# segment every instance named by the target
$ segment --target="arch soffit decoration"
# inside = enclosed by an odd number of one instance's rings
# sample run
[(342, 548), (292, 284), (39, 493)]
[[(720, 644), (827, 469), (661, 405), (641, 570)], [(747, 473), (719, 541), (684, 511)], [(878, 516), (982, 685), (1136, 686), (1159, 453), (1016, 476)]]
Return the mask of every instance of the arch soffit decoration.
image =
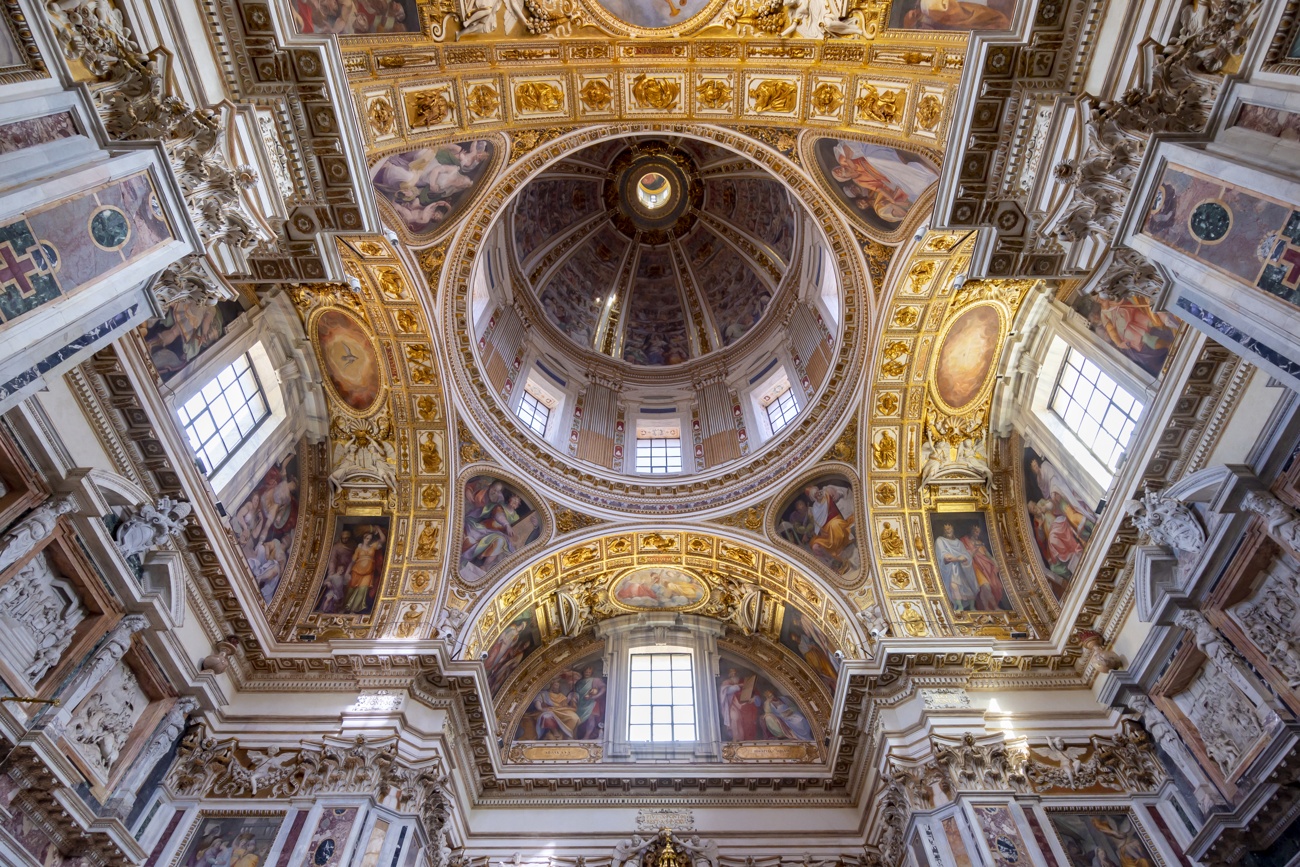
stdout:
[(512, 621), (530, 609), (537, 612), (543, 646), (562, 636), (556, 594), (558, 589), (583, 584), (595, 585), (603, 593), (620, 577), (635, 568), (649, 566), (679, 568), (702, 581), (711, 591), (710, 604), (693, 613), (709, 615), (727, 607), (720, 599), (730, 585), (750, 583), (763, 592), (759, 632), (773, 634), (781, 629), (777, 606), (791, 605), (815, 623), (831, 643), (851, 659), (860, 658), (864, 645), (856, 623), (837, 593), (824, 580), (792, 564), (788, 557), (751, 538), (741, 539), (711, 527), (704, 532), (693, 528), (663, 527), (650, 531), (628, 529), (612, 532), (606, 527), (580, 537), (565, 537), (532, 557), (528, 564), (494, 586), (471, 611), (463, 638), (461, 659), (478, 659)]
[[(999, 466), (1004, 460), (988, 437), (989, 413), (1001, 360), (1012, 324), (1037, 280), (969, 280), (954, 290), (953, 279), (966, 270), (976, 235), (929, 232), (900, 258), (882, 297), (874, 340), (869, 341), (868, 384), (860, 411), (859, 464), (863, 468), (866, 511), (863, 545), (879, 568), (882, 606), (896, 636), (914, 638), (946, 636), (1009, 639), (1013, 632), (1046, 639), (1059, 610), (1044, 581), (1033, 567), (1025, 567), (1022, 509), (1017, 509), (1014, 467)], [(955, 610), (940, 583), (930, 553), (928, 512), (962, 510), (986, 513), (992, 552), (1011, 582), (1012, 611), (976, 612)], [(936, 358), (957, 319), (981, 305), (997, 309), (999, 339), (977, 390), (958, 407), (946, 406), (933, 383)], [(996, 477), (983, 491), (949, 492), (949, 500), (921, 489), (921, 447), (927, 435), (957, 444), (967, 438), (980, 443)]]
[[(325, 389), (333, 429), (330, 447), (299, 446), (301, 514), (314, 516), (301, 526), (294, 550), (322, 552), (314, 561), (297, 564), (284, 579), (267, 615), (276, 633), (289, 640), (310, 635), (316, 641), (332, 638), (418, 637), (428, 633), (444, 583), (448, 511), (451, 507), (447, 480), (454, 474), (455, 456), (447, 450), (448, 407), (437, 364), (436, 338), (417, 297), (411, 271), (401, 252), (378, 236), (338, 242), (346, 273), (361, 281), (358, 291), (339, 285), (307, 285), (291, 290), (298, 312), (308, 332), (322, 310), (339, 309), (362, 322), (383, 371), (381, 391), (363, 412), (350, 407), (330, 388)], [(369, 616), (326, 624), (312, 614), (335, 528), (341, 517), (383, 516), (391, 519), (385, 558), (387, 573)], [(400, 483), (379, 495), (349, 490), (328, 490), (325, 479), (339, 464), (339, 443), (345, 439), (365, 448), (372, 442), (375, 461), (388, 464)]]
[[(856, 336), (870, 304), (869, 280), (858, 244), (830, 202), (795, 166), (748, 138), (723, 129), (701, 125), (644, 123), (578, 131), (537, 149), (520, 162), (506, 169), (444, 251), (440, 243), (422, 261), (434, 265), (427, 274), (439, 303), (448, 366), (467, 411), (467, 422), (490, 449), (522, 458), (542, 486), (559, 491), (601, 511), (668, 514), (733, 508), (741, 500), (778, 484), (789, 467), (803, 465), (825, 452), (850, 419), (862, 370), (863, 351)], [(583, 146), (630, 133), (688, 135), (709, 139), (749, 156), (776, 176), (802, 201), (809, 214), (820, 223), (841, 274), (844, 304), (838, 353), (834, 363), (838, 379), (835, 388), (824, 387), (808, 410), (800, 415), (797, 432), (778, 441), (782, 448), (769, 448), (747, 457), (743, 468), (725, 464), (716, 471), (654, 487), (645, 480), (601, 471), (593, 465), (575, 473), (567, 457), (533, 440), (508, 436), (517, 423), (499, 402), (476, 365), (462, 363), (477, 350), (470, 326), (468, 292), (477, 255), (492, 223), (520, 187), (548, 165)]]

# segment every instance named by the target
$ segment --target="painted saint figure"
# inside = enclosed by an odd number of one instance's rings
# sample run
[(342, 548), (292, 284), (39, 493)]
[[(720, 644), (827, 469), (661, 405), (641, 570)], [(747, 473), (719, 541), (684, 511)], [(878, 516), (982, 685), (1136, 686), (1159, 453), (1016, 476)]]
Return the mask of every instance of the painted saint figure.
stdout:
[(974, 561), (971, 551), (956, 536), (953, 524), (944, 523), (941, 534), (934, 538), (935, 557), (939, 567), (940, 577), (955, 610), (975, 610), (979, 586), (974, 567)]
[(344, 608), (347, 613), (364, 613), (369, 610), (373, 598), (371, 593), (376, 587), (379, 570), (382, 566), (385, 535), (382, 529), (375, 527), (364, 535), (353, 552), (349, 573), (348, 593)]
[(824, 484), (820, 486), (810, 485), (804, 491), (810, 505), (810, 510), (815, 534), (808, 544), (814, 554), (840, 572), (846, 572), (850, 566), (857, 565), (851, 560), (856, 554), (856, 548), (850, 549), (854, 544), (854, 532), (853, 525), (854, 505), (850, 489), (842, 486)]

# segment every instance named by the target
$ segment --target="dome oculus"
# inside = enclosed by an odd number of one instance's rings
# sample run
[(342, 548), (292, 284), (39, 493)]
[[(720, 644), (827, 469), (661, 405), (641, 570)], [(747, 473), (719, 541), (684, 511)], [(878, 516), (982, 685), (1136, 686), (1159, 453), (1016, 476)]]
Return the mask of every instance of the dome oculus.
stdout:
[(672, 194), (672, 187), (668, 179), (658, 172), (651, 171), (643, 174), (637, 184), (636, 193), (638, 199), (647, 209), (656, 210), (668, 204)]

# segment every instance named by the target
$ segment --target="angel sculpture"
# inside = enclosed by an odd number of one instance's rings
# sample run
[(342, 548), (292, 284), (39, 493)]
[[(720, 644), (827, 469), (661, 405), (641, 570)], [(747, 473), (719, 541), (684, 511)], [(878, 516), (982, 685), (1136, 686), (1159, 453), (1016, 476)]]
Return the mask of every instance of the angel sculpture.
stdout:
[(1076, 780), (1082, 769), (1083, 764), (1081, 758), (1087, 751), (1087, 747), (1080, 746), (1068, 747), (1062, 737), (1046, 737), (1047, 745), (1041, 748), (1042, 753), (1056, 761), (1070, 788), (1075, 788)]

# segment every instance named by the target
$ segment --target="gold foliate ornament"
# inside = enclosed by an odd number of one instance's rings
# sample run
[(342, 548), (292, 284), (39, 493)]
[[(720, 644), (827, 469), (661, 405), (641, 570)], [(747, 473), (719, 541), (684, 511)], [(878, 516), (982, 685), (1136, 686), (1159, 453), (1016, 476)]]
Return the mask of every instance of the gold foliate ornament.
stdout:
[(889, 557), (901, 557), (905, 555), (905, 543), (902, 537), (890, 522), (886, 521), (882, 525), (879, 536), (882, 553)]
[(829, 115), (838, 112), (843, 103), (843, 92), (838, 85), (828, 82), (823, 82), (814, 89), (811, 96), (812, 106), (816, 113), (822, 115)]
[(399, 328), (405, 333), (411, 333), (419, 330), (419, 324), (417, 316), (411, 311), (403, 309), (397, 312), (396, 317), (396, 321)]
[(893, 468), (897, 460), (897, 442), (894, 436), (887, 430), (882, 432), (872, 446), (874, 464), (876, 469), (884, 470)]
[(395, 118), (395, 113), (391, 103), (385, 98), (378, 98), (371, 101), (369, 105), (367, 115), (372, 128), (377, 135), (385, 135), (391, 131)]
[(926, 94), (917, 102), (916, 115), (917, 122), (923, 129), (932, 130), (939, 122), (942, 115), (942, 101), (934, 94)]
[(729, 107), (732, 99), (732, 88), (725, 80), (712, 79), (703, 82), (697, 86), (696, 91), (697, 103), (703, 108), (713, 110), (722, 110)]
[(608, 109), (611, 105), (613, 96), (611, 88), (604, 80), (592, 79), (586, 82), (579, 92), (579, 97), (584, 106), (590, 111), (602, 111)]
[(408, 122), (412, 128), (420, 128), (438, 125), (444, 122), (452, 112), (453, 106), (449, 98), (449, 88), (440, 88), (408, 93), (406, 100)]
[(910, 574), (905, 570), (896, 570), (890, 573), (890, 582), (896, 589), (903, 590), (910, 586), (911, 582)]
[(438, 414), (437, 404), (433, 397), (426, 395), (418, 397), (416, 404), (416, 408), (421, 420), (428, 421), (437, 418)]
[(884, 505), (891, 505), (897, 500), (897, 488), (891, 483), (881, 483), (876, 487), (875, 492), (876, 498), (878, 502)]
[(357, 246), (359, 251), (365, 256), (370, 257), (376, 257), (385, 255), (386, 251), (383, 245), (374, 241), (361, 241)]
[(554, 84), (547, 82), (523, 82), (515, 86), (515, 97), (516, 103), (521, 110), (528, 112), (553, 112), (563, 108), (563, 92)]
[(763, 80), (750, 89), (749, 96), (753, 103), (754, 110), (759, 113), (788, 113), (793, 111), (797, 108), (798, 100), (798, 86), (792, 82), (781, 80)]
[(421, 571), (414, 573), (411, 580), (410, 585), (412, 592), (417, 593), (423, 593), (429, 588), (431, 581), (429, 573)]
[(895, 124), (901, 119), (906, 97), (902, 91), (881, 91), (873, 85), (867, 84), (855, 104), (858, 120), (867, 120), (885, 124)]
[(471, 88), (467, 96), (466, 105), (472, 115), (479, 118), (492, 118), (497, 116), (500, 103), (500, 95), (494, 87), (486, 84), (480, 84)]
[(632, 93), (639, 107), (666, 111), (676, 109), (680, 93), (680, 83), (670, 78), (651, 78), (643, 73), (633, 79)]
[(416, 558), (424, 560), (431, 560), (437, 558), (441, 532), (441, 524), (430, 523), (425, 525), (420, 534), (417, 541)]
[(884, 392), (877, 397), (876, 404), (876, 410), (878, 414), (885, 416), (893, 416), (899, 411), (900, 401), (898, 395), (892, 392)]
[(426, 485), (421, 492), (421, 504), (424, 509), (429, 510), (436, 510), (441, 506), (443, 496), (441, 487), (437, 485)]

